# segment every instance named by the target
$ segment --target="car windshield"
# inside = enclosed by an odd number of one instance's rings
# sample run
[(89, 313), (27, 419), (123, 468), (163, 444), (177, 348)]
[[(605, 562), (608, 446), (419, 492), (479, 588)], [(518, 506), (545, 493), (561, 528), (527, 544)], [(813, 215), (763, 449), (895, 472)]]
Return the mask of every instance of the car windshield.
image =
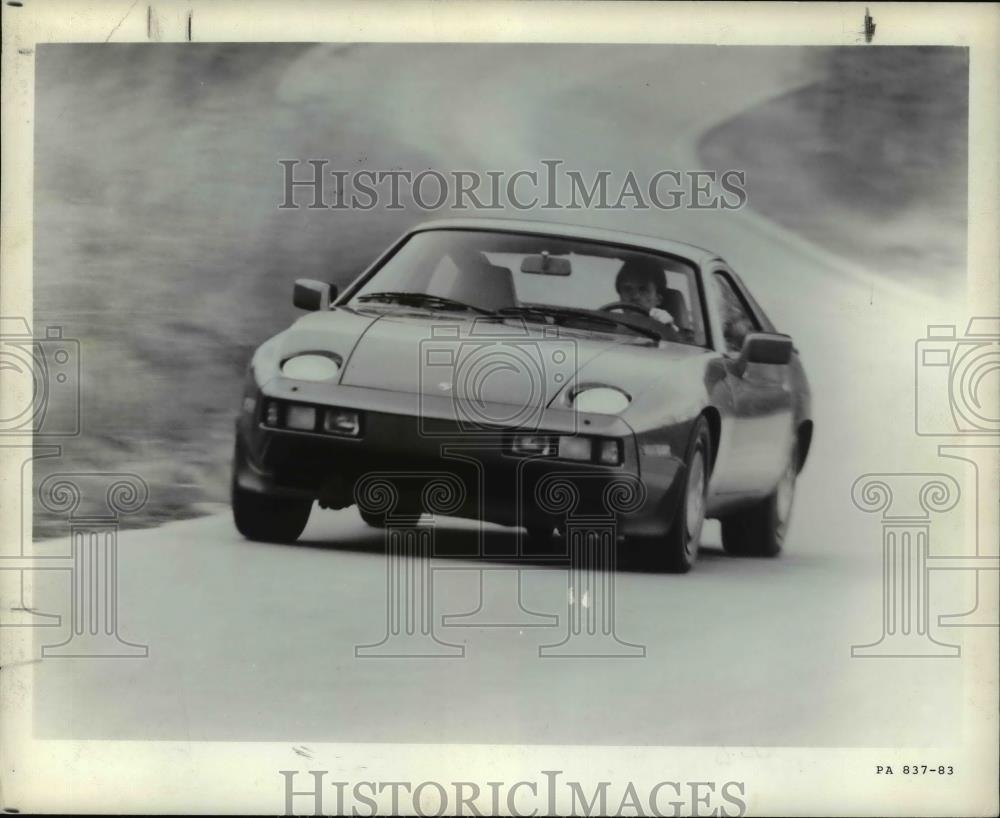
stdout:
[(430, 309), (476, 317), (485, 314), (567, 326), (705, 346), (705, 334), (694, 265), (689, 260), (610, 244), (542, 235), (466, 230), (434, 230), (413, 234), (353, 295), (348, 303), (359, 309)]

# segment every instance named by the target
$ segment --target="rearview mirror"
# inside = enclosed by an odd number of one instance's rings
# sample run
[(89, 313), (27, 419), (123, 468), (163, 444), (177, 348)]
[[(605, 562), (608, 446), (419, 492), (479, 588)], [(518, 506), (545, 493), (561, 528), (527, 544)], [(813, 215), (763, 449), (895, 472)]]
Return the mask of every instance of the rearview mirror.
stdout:
[(316, 280), (308, 279), (297, 279), (293, 291), (293, 305), (298, 308), (310, 311), (319, 311), (328, 310), (331, 302), (337, 293), (337, 288), (333, 285)]
[(528, 255), (522, 261), (520, 269), (522, 273), (558, 276), (571, 276), (572, 268), (571, 263), (568, 259), (561, 257), (554, 257), (546, 252), (536, 255)]
[(750, 333), (745, 338), (741, 352), (740, 359), (745, 365), (750, 363), (784, 365), (790, 362), (794, 347), (790, 336), (777, 333)]

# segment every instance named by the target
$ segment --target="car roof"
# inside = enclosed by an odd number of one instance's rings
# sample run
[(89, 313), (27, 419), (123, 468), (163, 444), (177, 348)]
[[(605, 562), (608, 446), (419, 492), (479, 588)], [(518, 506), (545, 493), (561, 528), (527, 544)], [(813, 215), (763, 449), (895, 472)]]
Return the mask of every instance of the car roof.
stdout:
[(643, 248), (683, 257), (700, 264), (718, 258), (718, 254), (696, 245), (670, 239), (611, 229), (551, 222), (507, 219), (460, 218), (429, 221), (415, 226), (407, 231), (407, 235), (419, 232), (452, 229), (475, 229), (487, 231), (537, 234), (626, 245)]

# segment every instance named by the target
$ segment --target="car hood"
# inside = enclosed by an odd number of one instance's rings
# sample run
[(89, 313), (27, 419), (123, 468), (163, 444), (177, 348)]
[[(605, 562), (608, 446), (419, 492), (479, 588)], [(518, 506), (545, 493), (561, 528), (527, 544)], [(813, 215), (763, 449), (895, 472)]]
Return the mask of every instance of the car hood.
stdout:
[(632, 336), (585, 332), (513, 320), (499, 321), (491, 319), (467, 320), (419, 312), (383, 313), (338, 308), (324, 313), (309, 313), (276, 338), (281, 362), (300, 352), (323, 350), (337, 354), (343, 362), (339, 383), (343, 385), (495, 403), (548, 406), (577, 386), (602, 384), (620, 388), (635, 397), (664, 375), (668, 360), (688, 360), (705, 350), (668, 342), (655, 346), (638, 341)]

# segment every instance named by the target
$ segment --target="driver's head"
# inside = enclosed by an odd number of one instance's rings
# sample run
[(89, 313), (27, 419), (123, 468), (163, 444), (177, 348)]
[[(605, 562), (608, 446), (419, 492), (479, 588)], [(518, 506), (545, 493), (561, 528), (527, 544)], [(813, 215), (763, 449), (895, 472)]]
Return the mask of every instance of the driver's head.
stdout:
[(663, 268), (652, 259), (645, 257), (635, 257), (625, 262), (616, 277), (615, 287), (621, 301), (648, 311), (660, 305), (662, 296), (666, 289), (666, 276)]

